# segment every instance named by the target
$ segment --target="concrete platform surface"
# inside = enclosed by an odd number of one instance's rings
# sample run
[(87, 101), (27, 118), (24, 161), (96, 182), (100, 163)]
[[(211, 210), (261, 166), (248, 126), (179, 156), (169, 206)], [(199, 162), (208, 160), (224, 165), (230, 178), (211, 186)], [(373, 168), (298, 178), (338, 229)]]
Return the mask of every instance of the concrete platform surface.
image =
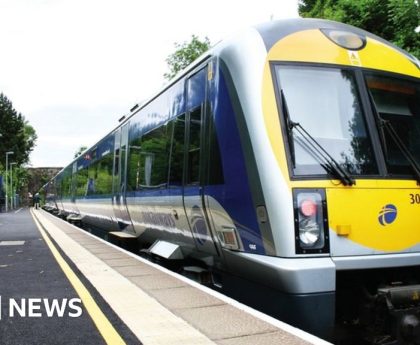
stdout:
[[(73, 318), (75, 309), (69, 309), (70, 301), (80, 300), (80, 296), (59, 265), (27, 209), (8, 213), (0, 213), (0, 345), (53, 344), (86, 344), (91, 345), (106, 344), (104, 337), (98, 329), (93, 319), (89, 314), (84, 303), (77, 304), (81, 307), (81, 314)], [(138, 339), (103, 300), (97, 295), (93, 295), (97, 304), (106, 315), (107, 319), (120, 339), (120, 343), (141, 344)], [(49, 309), (50, 315), (47, 315), (46, 302), (52, 309), (55, 302), (61, 311)], [(16, 306), (11, 313), (12, 305)]]
[[(250, 308), (212, 290), (102, 240), (41, 210), (31, 210), (33, 217), (41, 233), (38, 237), (44, 236), (51, 241), (61, 255), (87, 283), (95, 296), (104, 301), (105, 307), (99, 302), (99, 309), (109, 308), (114, 315), (111, 324), (116, 320), (124, 324), (125, 329), (117, 325), (116, 330), (124, 343), (131, 344), (138, 340), (144, 344), (217, 344), (230, 345), (329, 344), (318, 338)], [(0, 226), (0, 241), (9, 240), (17, 241), (24, 240), (24, 236), (3, 236)], [(22, 211), (28, 227), (32, 221), (27, 211)], [(88, 311), (83, 316), (90, 315), (94, 325), (96, 316)], [(75, 295), (80, 295), (79, 290), (75, 289)], [(84, 305), (90, 303), (81, 298)], [(109, 342), (104, 335), (105, 343)], [(18, 292), (20, 287), (14, 287)], [(2, 250), (0, 245), (0, 259)], [(106, 319), (109, 314), (104, 313)]]

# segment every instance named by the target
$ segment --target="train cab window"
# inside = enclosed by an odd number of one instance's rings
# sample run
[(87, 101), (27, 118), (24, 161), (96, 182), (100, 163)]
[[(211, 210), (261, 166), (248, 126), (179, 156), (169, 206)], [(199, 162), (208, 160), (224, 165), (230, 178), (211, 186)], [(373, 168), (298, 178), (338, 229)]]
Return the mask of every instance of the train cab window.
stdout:
[(351, 71), (332, 68), (276, 65), (275, 69), (279, 87), (279, 97), (285, 123), (289, 123), (286, 128), (289, 144), (293, 175), (324, 175), (331, 173), (317, 150), (301, 132), (294, 129), (297, 124), (302, 128), (347, 172), (352, 175), (368, 175), (379, 174), (373, 148), (367, 128), (354, 75)]
[[(398, 138), (417, 162), (420, 162), (420, 88), (419, 84), (412, 81), (399, 78), (379, 75), (375, 73), (370, 73), (366, 75), (366, 82), (373, 102), (374, 112), (380, 125), (379, 126), (388, 173), (398, 175), (405, 175), (412, 174), (412, 170), (409, 162), (389, 130), (394, 131)], [(381, 125), (379, 121), (386, 121), (391, 128)]]

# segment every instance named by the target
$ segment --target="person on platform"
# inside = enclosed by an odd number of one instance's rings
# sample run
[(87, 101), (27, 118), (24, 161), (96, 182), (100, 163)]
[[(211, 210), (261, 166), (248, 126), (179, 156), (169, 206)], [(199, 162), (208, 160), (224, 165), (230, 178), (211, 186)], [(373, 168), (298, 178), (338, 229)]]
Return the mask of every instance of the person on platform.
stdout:
[(34, 205), (35, 209), (38, 209), (40, 205), (40, 200), (39, 193), (37, 193), (34, 195), (33, 202), (34, 200)]

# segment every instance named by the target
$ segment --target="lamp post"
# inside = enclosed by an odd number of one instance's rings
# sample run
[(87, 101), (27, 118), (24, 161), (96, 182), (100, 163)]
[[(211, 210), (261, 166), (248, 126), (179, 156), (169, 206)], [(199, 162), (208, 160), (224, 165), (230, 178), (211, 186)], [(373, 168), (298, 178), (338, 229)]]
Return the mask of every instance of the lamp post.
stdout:
[(7, 152), (6, 153), (6, 169), (5, 192), (5, 201), (6, 213), (8, 210), (8, 156), (14, 154), (14, 152), (13, 151), (9, 151)]
[(13, 187), (13, 165), (14, 165), (18, 164), (15, 162), (11, 162), (13, 163), (10, 163), (10, 187), (11, 194), (10, 203), (11, 207), (9, 208), (14, 209), (15, 207), (15, 199), (14, 201), (15, 195)]

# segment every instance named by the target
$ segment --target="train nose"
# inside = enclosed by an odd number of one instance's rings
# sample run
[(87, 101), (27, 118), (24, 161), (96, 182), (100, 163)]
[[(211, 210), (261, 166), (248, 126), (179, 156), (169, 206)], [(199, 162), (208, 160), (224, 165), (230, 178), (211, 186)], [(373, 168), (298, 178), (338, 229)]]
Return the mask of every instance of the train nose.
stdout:
[(407, 314), (402, 317), (400, 323), (400, 329), (401, 335), (405, 342), (411, 344), (419, 344), (420, 342), (420, 321), (418, 317), (418, 316), (411, 314)]

